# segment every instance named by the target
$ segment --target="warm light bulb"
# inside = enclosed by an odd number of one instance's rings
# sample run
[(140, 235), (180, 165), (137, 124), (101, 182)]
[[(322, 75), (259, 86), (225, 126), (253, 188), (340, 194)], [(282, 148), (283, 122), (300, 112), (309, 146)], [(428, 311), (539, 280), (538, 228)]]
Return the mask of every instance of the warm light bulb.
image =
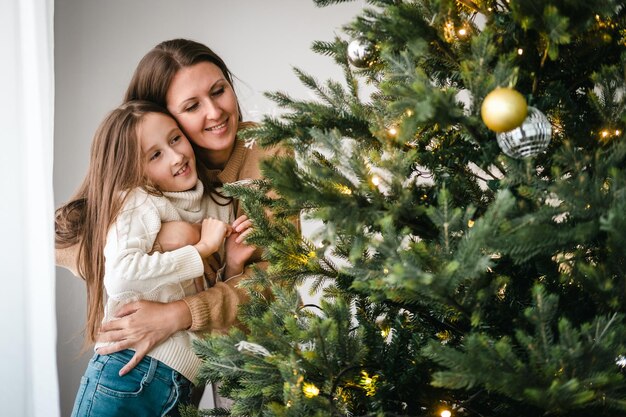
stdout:
[(468, 227), (471, 228), (474, 226), (475, 222), (473, 220), (469, 220), (468, 223)]
[(319, 390), (314, 384), (310, 383), (305, 383), (303, 386), (303, 391), (304, 395), (308, 398), (312, 398), (318, 395), (319, 395)]
[(458, 34), (461, 36), (463, 36), (467, 35), (467, 30), (464, 28), (462, 28), (458, 30)]
[(365, 390), (368, 397), (374, 396), (376, 393), (376, 387), (378, 376), (376, 375), (370, 377), (367, 372), (363, 371), (361, 373), (361, 385)]
[(388, 129), (388, 132), (390, 136), (396, 136), (397, 134), (398, 133), (396, 128), (394, 127), (392, 127)]
[(376, 175), (373, 175), (372, 178), (372, 183), (376, 186), (380, 185), (381, 181), (380, 177)]
[(615, 129), (615, 135), (618, 136), (621, 134), (621, 131), (617, 129), (616, 131)]
[(346, 186), (342, 184), (337, 184), (336, 186), (339, 192), (346, 195), (351, 195), (352, 193), (351, 189)]
[(601, 136), (604, 138), (605, 138), (609, 136), (609, 132), (608, 130), (604, 130), (601, 132)]
[(506, 294), (506, 284), (505, 284), (500, 288), (498, 290), (498, 297), (501, 301), (502, 300), (505, 298)]
[(454, 40), (456, 36), (455, 29), (453, 22), (449, 21), (445, 23), (443, 30), (444, 39), (448, 42), (452, 42)]
[(522, 48), (518, 48), (517, 50), (517, 54), (521, 56), (522, 54), (523, 56), (523, 52), (524, 52)]
[(441, 417), (451, 417), (452, 413), (448, 410), (444, 410), (440, 413)]

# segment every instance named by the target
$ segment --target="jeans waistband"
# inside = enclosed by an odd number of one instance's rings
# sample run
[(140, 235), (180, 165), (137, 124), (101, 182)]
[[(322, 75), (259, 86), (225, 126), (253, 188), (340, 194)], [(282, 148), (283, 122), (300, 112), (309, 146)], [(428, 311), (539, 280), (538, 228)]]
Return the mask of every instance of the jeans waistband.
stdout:
[[(175, 370), (161, 362), (149, 356), (146, 356), (134, 367), (145, 374), (144, 380), (148, 383), (154, 378), (157, 378), (169, 382), (174, 378), (179, 381), (189, 382), (184, 376)], [(133, 350), (128, 349), (108, 355), (103, 355), (95, 354), (93, 361), (103, 363), (109, 360), (115, 360), (125, 364), (129, 362), (135, 353)]]

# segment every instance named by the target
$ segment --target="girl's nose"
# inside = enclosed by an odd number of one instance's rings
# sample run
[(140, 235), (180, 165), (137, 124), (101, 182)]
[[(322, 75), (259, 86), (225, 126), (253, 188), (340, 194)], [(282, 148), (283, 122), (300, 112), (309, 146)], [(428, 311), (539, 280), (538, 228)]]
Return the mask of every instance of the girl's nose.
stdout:
[(172, 150), (171, 159), (172, 159), (172, 163), (173, 165), (177, 165), (181, 163), (183, 161), (184, 157), (185, 156), (181, 153), (176, 151), (177, 150)]

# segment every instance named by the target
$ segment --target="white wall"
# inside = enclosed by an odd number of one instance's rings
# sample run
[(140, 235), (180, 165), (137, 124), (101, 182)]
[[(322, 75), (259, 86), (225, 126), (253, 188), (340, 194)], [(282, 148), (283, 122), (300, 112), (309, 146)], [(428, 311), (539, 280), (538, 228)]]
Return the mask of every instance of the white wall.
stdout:
[[(181, 0), (55, 0), (55, 68), (56, 78), (54, 176), (55, 202), (57, 206), (69, 198), (82, 179), (87, 168), (88, 154), (92, 136), (104, 114), (119, 104), (135, 66), (144, 53), (162, 40), (180, 37), (193, 39), (207, 44), (223, 58), (236, 77), (237, 90), (243, 111), (253, 118), (258, 118), (257, 112), (268, 113), (276, 109), (261, 95), (265, 91), (285, 91), (295, 97), (309, 98), (309, 92), (299, 83), (291, 68), (295, 65), (322, 80), (329, 78), (342, 80), (341, 70), (329, 58), (317, 55), (309, 50), (313, 40), (331, 41), (337, 33), (341, 35), (340, 27), (350, 21), (366, 4), (363, 0), (321, 9), (314, 6), (311, 0)], [(91, 352), (80, 353), (85, 313), (85, 292), (83, 282), (64, 270), (57, 268), (58, 362), (62, 415), (69, 416), (77, 386)]]

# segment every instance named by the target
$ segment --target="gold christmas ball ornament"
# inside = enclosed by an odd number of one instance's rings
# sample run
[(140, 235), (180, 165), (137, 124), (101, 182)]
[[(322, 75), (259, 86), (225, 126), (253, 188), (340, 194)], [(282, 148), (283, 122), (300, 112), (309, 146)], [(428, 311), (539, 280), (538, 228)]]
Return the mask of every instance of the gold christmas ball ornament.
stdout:
[(506, 132), (518, 127), (525, 121), (528, 111), (528, 106), (526, 100), (522, 94), (511, 88), (507, 88), (499, 87), (490, 92), (485, 98), (481, 107), (481, 116), (483, 121), (488, 128), (495, 132)]

